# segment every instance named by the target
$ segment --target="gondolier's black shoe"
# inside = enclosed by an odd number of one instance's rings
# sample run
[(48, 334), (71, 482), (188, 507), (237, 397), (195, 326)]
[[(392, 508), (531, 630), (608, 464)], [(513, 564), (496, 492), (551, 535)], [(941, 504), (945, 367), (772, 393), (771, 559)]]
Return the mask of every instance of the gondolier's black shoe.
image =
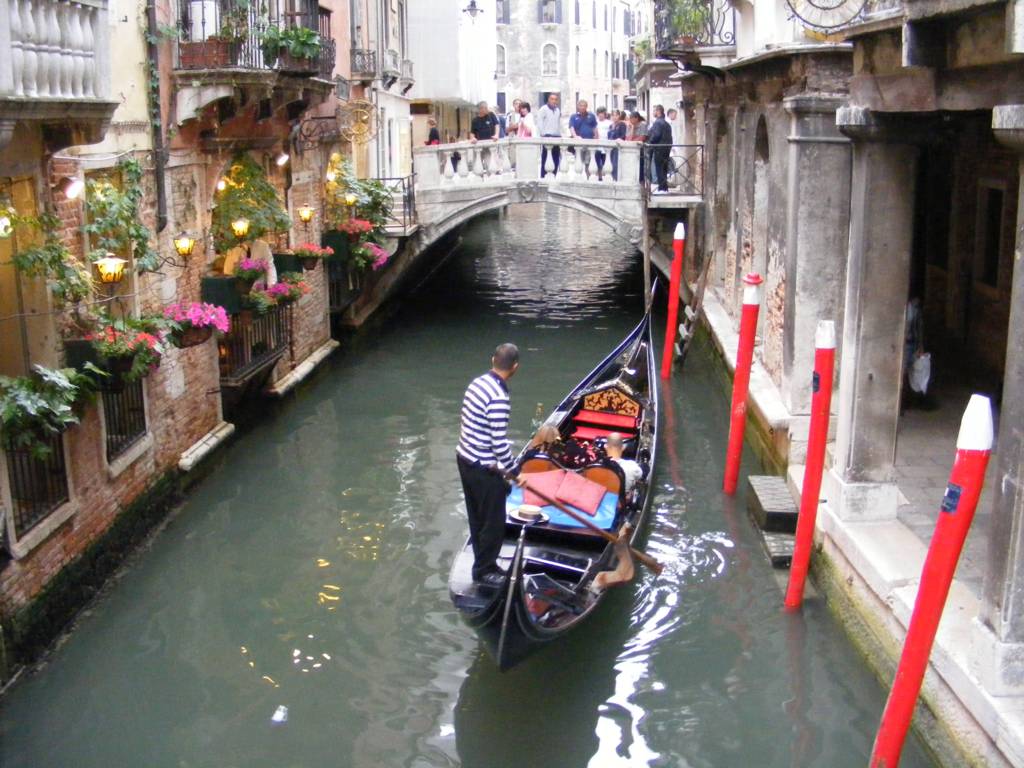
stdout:
[(486, 573), (477, 579), (475, 581), (479, 584), (495, 588), (499, 587), (504, 583), (506, 575), (503, 571), (495, 570)]

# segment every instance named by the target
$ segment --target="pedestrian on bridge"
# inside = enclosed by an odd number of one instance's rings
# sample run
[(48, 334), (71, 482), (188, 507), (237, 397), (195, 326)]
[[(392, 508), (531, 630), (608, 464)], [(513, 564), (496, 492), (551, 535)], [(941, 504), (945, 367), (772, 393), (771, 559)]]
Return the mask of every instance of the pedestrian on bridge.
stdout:
[[(577, 104), (577, 111), (570, 117), (569, 124), (570, 136), (591, 141), (597, 137), (598, 121), (594, 114), (588, 111), (588, 101), (580, 100)], [(580, 159), (589, 177), (589, 157), (590, 151), (579, 148)]]
[(663, 106), (657, 104), (654, 108), (654, 120), (648, 132), (647, 138), (648, 150), (653, 162), (657, 185), (656, 194), (669, 194), (667, 177), (668, 167), (673, 142), (672, 135), (672, 128), (665, 118), (665, 111)]
[[(628, 130), (625, 113), (621, 110), (613, 110), (608, 135), (609, 140), (620, 142), (626, 139)], [(611, 154), (612, 176), (613, 180), (617, 180), (618, 176), (618, 167), (619, 153), (618, 149), (612, 149)]]
[[(561, 114), (559, 106), (559, 96), (555, 93), (550, 93), (545, 104), (539, 110), (536, 117), (536, 127), (540, 137), (561, 138)], [(552, 145), (551, 152), (553, 167), (553, 173), (557, 175), (560, 162), (560, 148)], [(548, 150), (547, 146), (543, 146), (541, 154), (541, 178), (546, 174), (546, 169)]]

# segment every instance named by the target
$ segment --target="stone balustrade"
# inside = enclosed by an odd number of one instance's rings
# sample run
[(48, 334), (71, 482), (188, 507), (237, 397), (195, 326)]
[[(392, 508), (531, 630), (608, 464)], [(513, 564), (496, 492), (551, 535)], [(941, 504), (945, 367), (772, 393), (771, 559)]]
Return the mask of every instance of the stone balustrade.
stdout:
[(108, 98), (110, 89), (109, 26), (106, 0), (0, 0), (0, 51), (0, 97), (62, 100), (96, 100)]
[[(419, 147), (414, 150), (417, 189), (452, 188), (476, 184), (492, 185), (517, 181), (541, 180), (553, 184), (566, 183), (639, 187), (640, 144), (633, 142), (586, 140), (567, 138), (509, 138), (495, 141), (463, 142)], [(599, 153), (604, 155), (603, 172), (599, 180)], [(554, 158), (556, 148), (560, 156), (556, 173)], [(546, 165), (542, 172), (542, 157)]]

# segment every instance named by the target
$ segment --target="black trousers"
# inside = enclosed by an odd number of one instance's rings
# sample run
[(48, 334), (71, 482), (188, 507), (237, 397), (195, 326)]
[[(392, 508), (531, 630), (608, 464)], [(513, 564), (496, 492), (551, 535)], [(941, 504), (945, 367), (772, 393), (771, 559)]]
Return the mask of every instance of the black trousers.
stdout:
[(668, 191), (667, 173), (671, 150), (671, 146), (654, 146), (652, 149), (654, 168), (657, 180), (657, 189), (664, 191)]
[[(560, 147), (558, 146), (551, 147), (551, 151), (553, 166), (553, 174), (557, 175), (560, 164)], [(548, 145), (542, 146), (541, 161), (541, 171), (540, 176), (543, 177), (546, 173), (545, 169), (548, 151)]]
[(482, 467), (466, 462), (460, 457), (457, 462), (467, 508), (471, 543), (475, 559), (471, 574), (476, 581), (489, 571), (499, 570), (496, 561), (501, 549), (505, 530), (507, 485), (501, 477)]

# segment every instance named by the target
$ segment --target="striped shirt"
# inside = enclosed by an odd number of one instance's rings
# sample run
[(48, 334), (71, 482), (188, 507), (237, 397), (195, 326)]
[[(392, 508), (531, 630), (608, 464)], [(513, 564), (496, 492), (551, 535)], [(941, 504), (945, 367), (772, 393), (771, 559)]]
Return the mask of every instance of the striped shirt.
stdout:
[(508, 389), (503, 379), (491, 371), (474, 379), (466, 389), (461, 412), (461, 433), (456, 453), (466, 461), (492, 466), (496, 464), (508, 471), (512, 470), (514, 462), (507, 434), (510, 412), (510, 402)]

